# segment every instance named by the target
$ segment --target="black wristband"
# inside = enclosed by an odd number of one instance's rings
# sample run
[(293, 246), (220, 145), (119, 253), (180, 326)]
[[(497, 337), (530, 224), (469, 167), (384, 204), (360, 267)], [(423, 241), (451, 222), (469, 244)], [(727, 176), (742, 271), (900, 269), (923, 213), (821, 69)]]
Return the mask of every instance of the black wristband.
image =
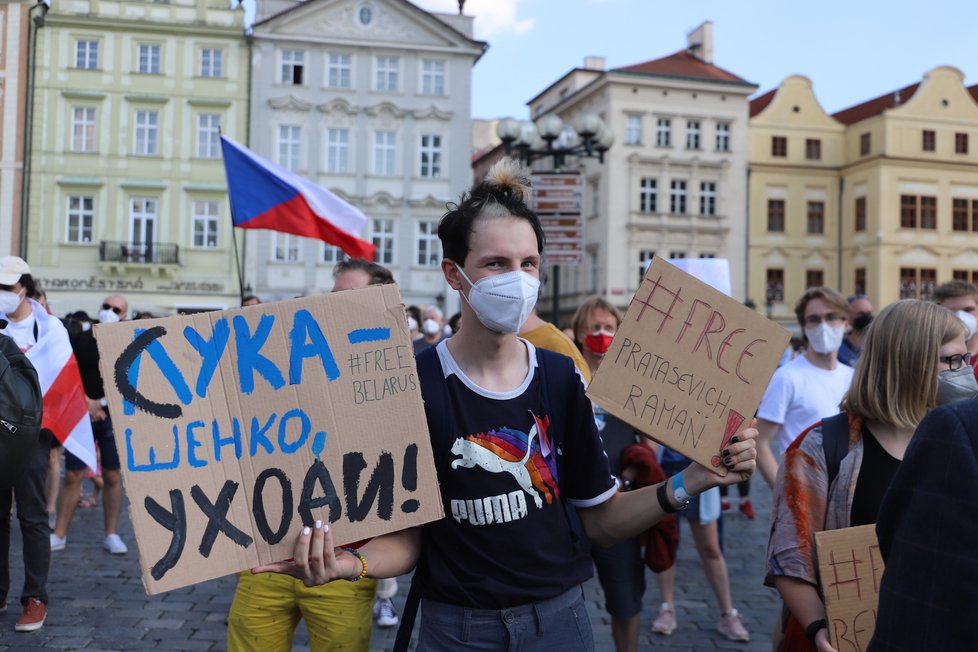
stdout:
[(667, 491), (667, 486), (669, 482), (668, 478), (665, 482), (660, 484), (657, 489), (657, 498), (660, 506), (666, 514), (673, 514), (678, 512), (679, 508), (674, 507), (668, 500)]
[(824, 619), (819, 619), (808, 625), (805, 630), (805, 637), (811, 644), (815, 645), (815, 639), (818, 632), (822, 629), (827, 629), (827, 621)]

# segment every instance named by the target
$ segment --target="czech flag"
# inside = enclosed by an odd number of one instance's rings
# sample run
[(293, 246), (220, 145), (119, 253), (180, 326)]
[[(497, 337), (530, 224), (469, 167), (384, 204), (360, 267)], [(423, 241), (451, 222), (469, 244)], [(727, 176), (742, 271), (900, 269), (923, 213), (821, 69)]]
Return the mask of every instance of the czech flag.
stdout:
[(271, 230), (319, 240), (338, 247), (351, 257), (373, 260), (376, 246), (359, 238), (367, 218), (361, 211), (326, 189), (312, 183), (281, 166), (258, 155), (234, 141), (222, 136), (221, 141), (233, 222), (235, 227)]

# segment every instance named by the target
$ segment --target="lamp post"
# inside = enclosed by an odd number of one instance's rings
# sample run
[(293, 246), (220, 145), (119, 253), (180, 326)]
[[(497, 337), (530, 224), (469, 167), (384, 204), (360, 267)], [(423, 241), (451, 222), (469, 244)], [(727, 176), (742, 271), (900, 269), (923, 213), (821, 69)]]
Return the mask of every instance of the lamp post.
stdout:
[[(613, 144), (615, 139), (613, 131), (595, 112), (582, 112), (576, 116), (571, 125), (566, 125), (556, 114), (547, 114), (534, 121), (519, 121), (509, 117), (500, 120), (496, 128), (497, 135), (503, 143), (507, 155), (514, 155), (530, 167), (537, 160), (551, 159), (550, 171), (558, 172), (564, 167), (568, 157), (583, 158), (596, 158), (603, 164), (604, 154)], [(560, 266), (555, 264), (552, 271), (553, 287), (552, 322), (558, 325), (560, 310)]]

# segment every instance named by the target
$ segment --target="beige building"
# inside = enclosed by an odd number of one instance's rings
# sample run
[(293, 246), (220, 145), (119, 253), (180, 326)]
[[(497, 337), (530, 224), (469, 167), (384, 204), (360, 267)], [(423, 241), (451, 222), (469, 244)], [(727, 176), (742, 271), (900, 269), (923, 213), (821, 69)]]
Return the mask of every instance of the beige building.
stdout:
[(16, 254), (20, 253), (20, 231), (23, 181), (25, 104), (27, 89), (27, 67), (31, 3), (26, 1), (0, 2), (0, 255)]
[(117, 292), (128, 297), (131, 309), (160, 314), (239, 306), (239, 287), (219, 139), (220, 130), (239, 141), (247, 140), (248, 61), (243, 8), (233, 9), (227, 0), (58, 0), (47, 14), (44, 27), (38, 30), (29, 183), (26, 258), (47, 291), (56, 315), (83, 308), (91, 313), (106, 294)]
[(750, 193), (751, 237), (750, 295), (771, 301), (773, 316), (790, 323), (792, 302), (809, 286), (821, 283), (839, 288), (844, 294), (865, 293), (879, 306), (900, 298), (929, 296), (936, 285), (952, 279), (978, 280), (978, 102), (978, 86), (965, 87), (963, 73), (952, 67), (938, 67), (928, 72), (920, 82), (827, 116), (819, 107), (807, 78), (791, 76), (777, 89), (751, 102)]

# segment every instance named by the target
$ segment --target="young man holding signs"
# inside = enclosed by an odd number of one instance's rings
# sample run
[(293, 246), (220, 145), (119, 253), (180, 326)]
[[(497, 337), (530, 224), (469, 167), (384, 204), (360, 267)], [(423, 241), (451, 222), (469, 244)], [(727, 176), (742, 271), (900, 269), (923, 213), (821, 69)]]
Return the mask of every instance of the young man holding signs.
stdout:
[(663, 485), (620, 494), (609, 469), (584, 390), (570, 358), (538, 350), (516, 335), (536, 301), (543, 237), (539, 219), (528, 206), (528, 171), (506, 158), (444, 217), (438, 230), (445, 255), (442, 266), (447, 282), (462, 295), (463, 330), (417, 358), (446, 518), (428, 525), (377, 537), (358, 550), (334, 549), (329, 525), (305, 528), (296, 543), (293, 560), (254, 569), (291, 574), (307, 584), (399, 576), (417, 566), (414, 581), (422, 602), (419, 650), (498, 649), (544, 650), (593, 648), (593, 642), (580, 585), (592, 575), (592, 562), (578, 534), (580, 528), (595, 543), (605, 546), (638, 533), (683, 506), (690, 496), (715, 485), (739, 481), (754, 472), (756, 430), (746, 428), (729, 447), (728, 475), (721, 477), (695, 463)]

